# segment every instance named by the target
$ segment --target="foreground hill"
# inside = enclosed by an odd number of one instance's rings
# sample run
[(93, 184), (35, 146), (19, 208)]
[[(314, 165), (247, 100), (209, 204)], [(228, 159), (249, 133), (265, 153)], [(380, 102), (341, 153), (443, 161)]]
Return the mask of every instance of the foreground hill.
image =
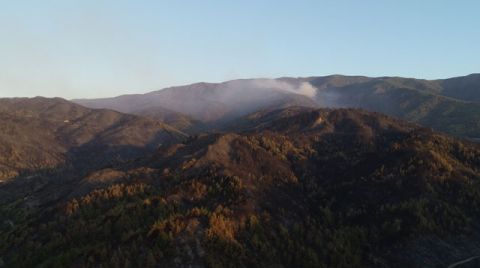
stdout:
[[(442, 267), (473, 255), (479, 250), (477, 229), (480, 209), (480, 145), (457, 140), (415, 125), (379, 114), (354, 109), (322, 110), (295, 108), (262, 112), (245, 117), (236, 131), (195, 136), (183, 143), (174, 144), (153, 154), (122, 165), (92, 172), (72, 188), (69, 198), (39, 209), (26, 207), (24, 198), (1, 207), (0, 255), (7, 266), (87, 266), (198, 267)], [(100, 181), (109, 183), (85, 193), (88, 184), (95, 186)]]
[(0, 180), (4, 180), (18, 176), (25, 173), (71, 166), (81, 170), (94, 168), (106, 163), (112, 163), (116, 160), (126, 159), (140, 155), (157, 147), (161, 144), (180, 140), (185, 135), (169, 126), (154, 120), (107, 110), (92, 110), (59, 98), (53, 99), (36, 97), (32, 98), (0, 99), (0, 164)]
[[(85, 100), (75, 100), (80, 104), (95, 108), (107, 108), (130, 113), (152, 109), (157, 109), (156, 115), (162, 114), (163, 109), (183, 114), (217, 128), (249, 113), (267, 109), (278, 109), (293, 106), (349, 108), (360, 108), (378, 112), (415, 122), (455, 136), (480, 139), (480, 73), (466, 76), (440, 80), (429, 80), (395, 77), (380, 77), (376, 78), (357, 76), (345, 76), (337, 75), (321, 77), (235, 80), (222, 83), (201, 83), (178, 87), (169, 88), (145, 94), (119, 96), (114, 98)], [(184, 129), (195, 129), (195, 122), (182, 120)]]

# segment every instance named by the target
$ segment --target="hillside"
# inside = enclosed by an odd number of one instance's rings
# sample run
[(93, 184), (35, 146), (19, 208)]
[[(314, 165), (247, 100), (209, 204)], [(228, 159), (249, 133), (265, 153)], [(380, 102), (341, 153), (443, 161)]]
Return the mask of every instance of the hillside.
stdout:
[(4, 180), (34, 171), (71, 167), (81, 170), (96, 168), (107, 163), (112, 163), (118, 160), (123, 160), (142, 155), (148, 151), (156, 148), (161, 144), (181, 140), (185, 135), (167, 125), (154, 120), (107, 110), (95, 110), (86, 108), (59, 98), (51, 99), (38, 97), (32, 98), (0, 99), (0, 155), (0, 180)]
[(285, 109), (260, 112), (243, 118), (237, 129), (230, 128), (227, 132), (193, 136), (184, 142), (159, 149), (155, 154), (90, 173), (71, 188), (69, 196), (39, 210), (27, 205), (24, 198), (1, 207), (0, 254), (5, 265), (18, 267), (35, 265), (96, 267), (101, 263), (109, 266), (178, 267), (442, 267), (473, 255), (479, 250), (477, 229), (480, 209), (480, 145), (458, 140), (409, 123), (376, 113), (351, 109), (316, 109), (293, 107)]
[(316, 97), (321, 106), (334, 107), (348, 107), (361, 108), (382, 113), (415, 122), (452, 135), (474, 139), (480, 137), (480, 102), (475, 102), (476, 98), (480, 96), (480, 83), (475, 83), (480, 80), (472, 80), (470, 76), (441, 80), (428, 81), (424, 80), (389, 77), (378, 78), (331, 76), (311, 79), (310, 83), (318, 89)]
[(480, 74), (472, 74), (467, 76), (441, 80), (437, 82), (441, 84), (442, 89), (441, 94), (445, 96), (467, 101), (471, 101), (480, 102), (480, 87), (479, 89), (480, 81)]
[(171, 110), (160, 106), (143, 109), (131, 111), (132, 114), (138, 115), (146, 117), (150, 117), (165, 123), (183, 132), (188, 133), (196, 133), (208, 128), (203, 122), (194, 119), (190, 116), (177, 112)]

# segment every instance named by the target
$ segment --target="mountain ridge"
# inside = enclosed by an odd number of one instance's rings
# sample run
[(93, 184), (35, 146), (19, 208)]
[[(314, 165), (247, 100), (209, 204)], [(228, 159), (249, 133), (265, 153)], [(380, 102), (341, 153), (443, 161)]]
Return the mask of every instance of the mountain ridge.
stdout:
[[(250, 113), (262, 110), (293, 106), (345, 108), (359, 108), (383, 113), (421, 124), (452, 135), (474, 139), (480, 137), (480, 74), (472, 74), (467, 76), (432, 80), (396, 77), (376, 77), (333, 75), (320, 77), (283, 77), (275, 79), (242, 79), (216, 83), (197, 83), (189, 85), (168, 88), (138, 95), (121, 96), (109, 99), (89, 100), (72, 100), (87, 106), (113, 108), (126, 112), (157, 107), (171, 110), (180, 114), (186, 114), (196, 120), (207, 122), (215, 121), (217, 127)], [(283, 104), (275, 104), (275, 100), (281, 103), (283, 97)], [(129, 103), (125, 108), (122, 103)]]

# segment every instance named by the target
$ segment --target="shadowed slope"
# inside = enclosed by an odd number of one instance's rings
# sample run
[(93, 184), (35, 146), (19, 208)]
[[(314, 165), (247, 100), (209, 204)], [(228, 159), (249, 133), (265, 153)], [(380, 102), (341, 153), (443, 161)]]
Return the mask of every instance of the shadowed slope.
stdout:
[(179, 140), (183, 138), (184, 134), (167, 125), (154, 120), (142, 118), (137, 116), (124, 114), (109, 110), (93, 110), (69, 102), (62, 99), (50, 99), (37, 97), (32, 99), (21, 98), (15, 99), (0, 99), (0, 123), (2, 127), (0, 131), (0, 179), (5, 179), (17, 176), (22, 172), (54, 168), (62, 165), (71, 164), (90, 168), (97, 167), (103, 163), (109, 163), (116, 158), (125, 159), (142, 154), (157, 147), (161, 144)]

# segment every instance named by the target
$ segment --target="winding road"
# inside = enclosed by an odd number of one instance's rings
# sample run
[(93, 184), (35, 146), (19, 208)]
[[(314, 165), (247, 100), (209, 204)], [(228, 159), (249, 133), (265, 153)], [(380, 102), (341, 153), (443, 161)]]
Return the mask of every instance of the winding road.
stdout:
[(453, 268), (458, 266), (469, 262), (476, 259), (480, 258), (480, 256), (475, 256), (468, 258), (458, 262), (452, 264), (447, 267), (448, 268)]

